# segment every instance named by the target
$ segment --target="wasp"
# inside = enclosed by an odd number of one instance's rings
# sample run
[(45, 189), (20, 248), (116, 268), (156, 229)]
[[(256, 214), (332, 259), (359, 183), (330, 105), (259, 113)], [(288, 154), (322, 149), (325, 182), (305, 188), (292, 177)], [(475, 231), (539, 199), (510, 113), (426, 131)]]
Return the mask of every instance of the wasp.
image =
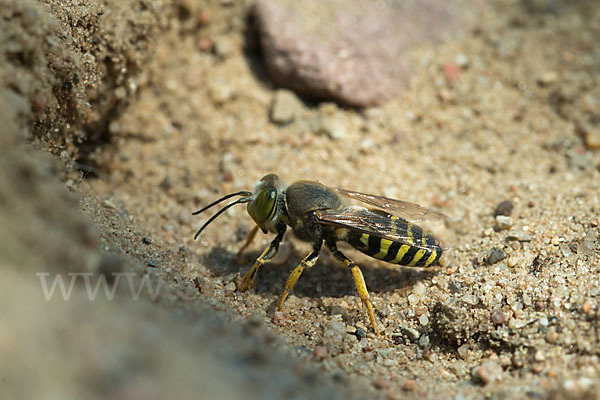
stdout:
[[(366, 309), (375, 334), (380, 335), (375, 320), (373, 308), (362, 272), (356, 264), (337, 248), (337, 242), (346, 242), (358, 251), (380, 260), (395, 264), (418, 267), (427, 267), (435, 265), (443, 254), (444, 249), (438, 239), (407, 219), (438, 218), (445, 218), (442, 214), (408, 202), (337, 188), (331, 188), (314, 181), (298, 181), (286, 187), (275, 174), (267, 174), (256, 184), (253, 192), (244, 191), (228, 194), (192, 214), (197, 215), (229, 198), (240, 196), (237, 200), (225, 206), (209, 219), (195, 234), (194, 239), (214, 220), (232, 206), (246, 203), (248, 213), (256, 224), (238, 255), (251, 243), (259, 229), (265, 233), (276, 233), (274, 238), (237, 285), (238, 291), (246, 291), (254, 282), (260, 267), (275, 256), (289, 226), (298, 239), (312, 243), (312, 250), (289, 275), (277, 308), (281, 312), (285, 300), (304, 270), (315, 265), (324, 244), (336, 259), (345, 264), (352, 274), (358, 294)], [(366, 207), (350, 204), (351, 198), (372, 207)]]

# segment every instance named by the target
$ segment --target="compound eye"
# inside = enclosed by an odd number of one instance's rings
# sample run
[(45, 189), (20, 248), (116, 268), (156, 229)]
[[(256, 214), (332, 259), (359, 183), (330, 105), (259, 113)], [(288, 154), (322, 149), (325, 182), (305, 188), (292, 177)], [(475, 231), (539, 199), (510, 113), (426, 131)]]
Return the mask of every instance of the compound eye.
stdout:
[(276, 205), (277, 191), (273, 188), (268, 188), (263, 190), (259, 193), (254, 201), (248, 204), (248, 213), (252, 216), (256, 223), (260, 225), (268, 221), (273, 218), (275, 211)]

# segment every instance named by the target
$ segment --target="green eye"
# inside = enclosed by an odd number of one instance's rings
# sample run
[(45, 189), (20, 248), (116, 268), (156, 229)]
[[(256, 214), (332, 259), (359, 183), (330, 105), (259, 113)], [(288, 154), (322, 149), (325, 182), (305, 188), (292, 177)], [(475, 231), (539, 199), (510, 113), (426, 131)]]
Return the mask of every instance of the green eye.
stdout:
[(248, 203), (247, 210), (250, 215), (259, 226), (273, 218), (274, 217), (277, 201), (277, 191), (273, 188), (268, 188), (261, 191), (257, 196), (255, 200)]

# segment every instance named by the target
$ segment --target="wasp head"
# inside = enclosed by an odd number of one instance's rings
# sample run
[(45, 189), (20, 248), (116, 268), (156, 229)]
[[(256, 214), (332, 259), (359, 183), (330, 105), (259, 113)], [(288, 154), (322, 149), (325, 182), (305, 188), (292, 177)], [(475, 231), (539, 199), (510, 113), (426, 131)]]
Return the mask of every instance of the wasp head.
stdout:
[(279, 200), (282, 195), (282, 188), (278, 176), (274, 174), (268, 174), (261, 179), (256, 185), (252, 198), (248, 203), (247, 208), (248, 213), (259, 227), (265, 232), (269, 230), (269, 225), (276, 220), (279, 214), (278, 209)]
[(239, 199), (227, 205), (220, 210), (205, 223), (195, 234), (194, 238), (195, 240), (207, 226), (219, 216), (231, 207), (237, 204), (247, 203), (247, 209), (248, 213), (259, 227), (266, 233), (271, 227), (277, 219), (279, 215), (278, 208), (279, 199), (282, 194), (282, 187), (277, 175), (273, 174), (268, 174), (261, 179), (255, 186), (254, 192), (242, 191), (229, 194), (213, 202), (192, 214), (197, 215), (216, 205), (225, 200), (235, 196), (242, 196)]

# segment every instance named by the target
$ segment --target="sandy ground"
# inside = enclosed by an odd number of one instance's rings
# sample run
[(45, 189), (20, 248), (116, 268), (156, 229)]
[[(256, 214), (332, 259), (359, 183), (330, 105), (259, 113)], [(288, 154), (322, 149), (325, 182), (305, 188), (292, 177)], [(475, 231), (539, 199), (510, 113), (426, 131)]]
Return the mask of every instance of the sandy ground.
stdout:
[[(410, 54), (417, 68), (404, 95), (380, 107), (360, 110), (302, 101), (292, 122), (282, 127), (269, 121), (269, 112), (276, 89), (269, 82), (246, 22), (250, 2), (140, 2), (133, 8), (110, 2), (84, 7), (75, 2), (12, 2), (3, 10), (2, 115), (9, 133), (2, 138), (2, 242), (7, 277), (0, 283), (3, 307), (0, 337), (0, 391), (14, 398), (39, 397), (162, 398), (166, 395), (271, 398), (442, 398), (597, 398), (600, 374), (599, 287), (600, 153), (594, 149), (600, 127), (600, 23), (600, 6), (595, 2), (500, 1), (491, 3), (479, 21), (450, 43), (420, 46)], [(347, 251), (361, 265), (384, 335), (373, 337), (364, 308), (360, 310), (351, 275), (325, 251), (314, 268), (305, 271), (285, 305), (285, 315), (274, 318), (275, 306), (289, 272), (310, 249), (289, 235), (278, 259), (260, 270), (255, 290), (235, 292), (235, 283), (272, 238), (260, 234), (239, 265), (233, 260), (253, 222), (242, 207), (232, 208), (194, 241), (193, 234), (209, 216), (191, 217), (191, 212), (227, 193), (249, 189), (266, 173), (276, 173), (287, 182), (303, 179), (416, 202), (442, 211), (450, 218), (431, 227), (449, 246), (440, 267), (426, 271), (387, 264)], [(112, 301), (88, 301), (83, 283), (77, 283), (72, 301), (43, 300), (37, 272), (130, 273), (162, 286), (159, 298), (134, 301), (123, 286)], [(343, 121), (335, 137), (314, 131), (315, 119)], [(511, 202), (510, 219), (493, 216), (501, 201)], [(50, 158), (22, 143), (24, 138), (57, 157)], [(27, 17), (43, 20), (32, 29)]]

